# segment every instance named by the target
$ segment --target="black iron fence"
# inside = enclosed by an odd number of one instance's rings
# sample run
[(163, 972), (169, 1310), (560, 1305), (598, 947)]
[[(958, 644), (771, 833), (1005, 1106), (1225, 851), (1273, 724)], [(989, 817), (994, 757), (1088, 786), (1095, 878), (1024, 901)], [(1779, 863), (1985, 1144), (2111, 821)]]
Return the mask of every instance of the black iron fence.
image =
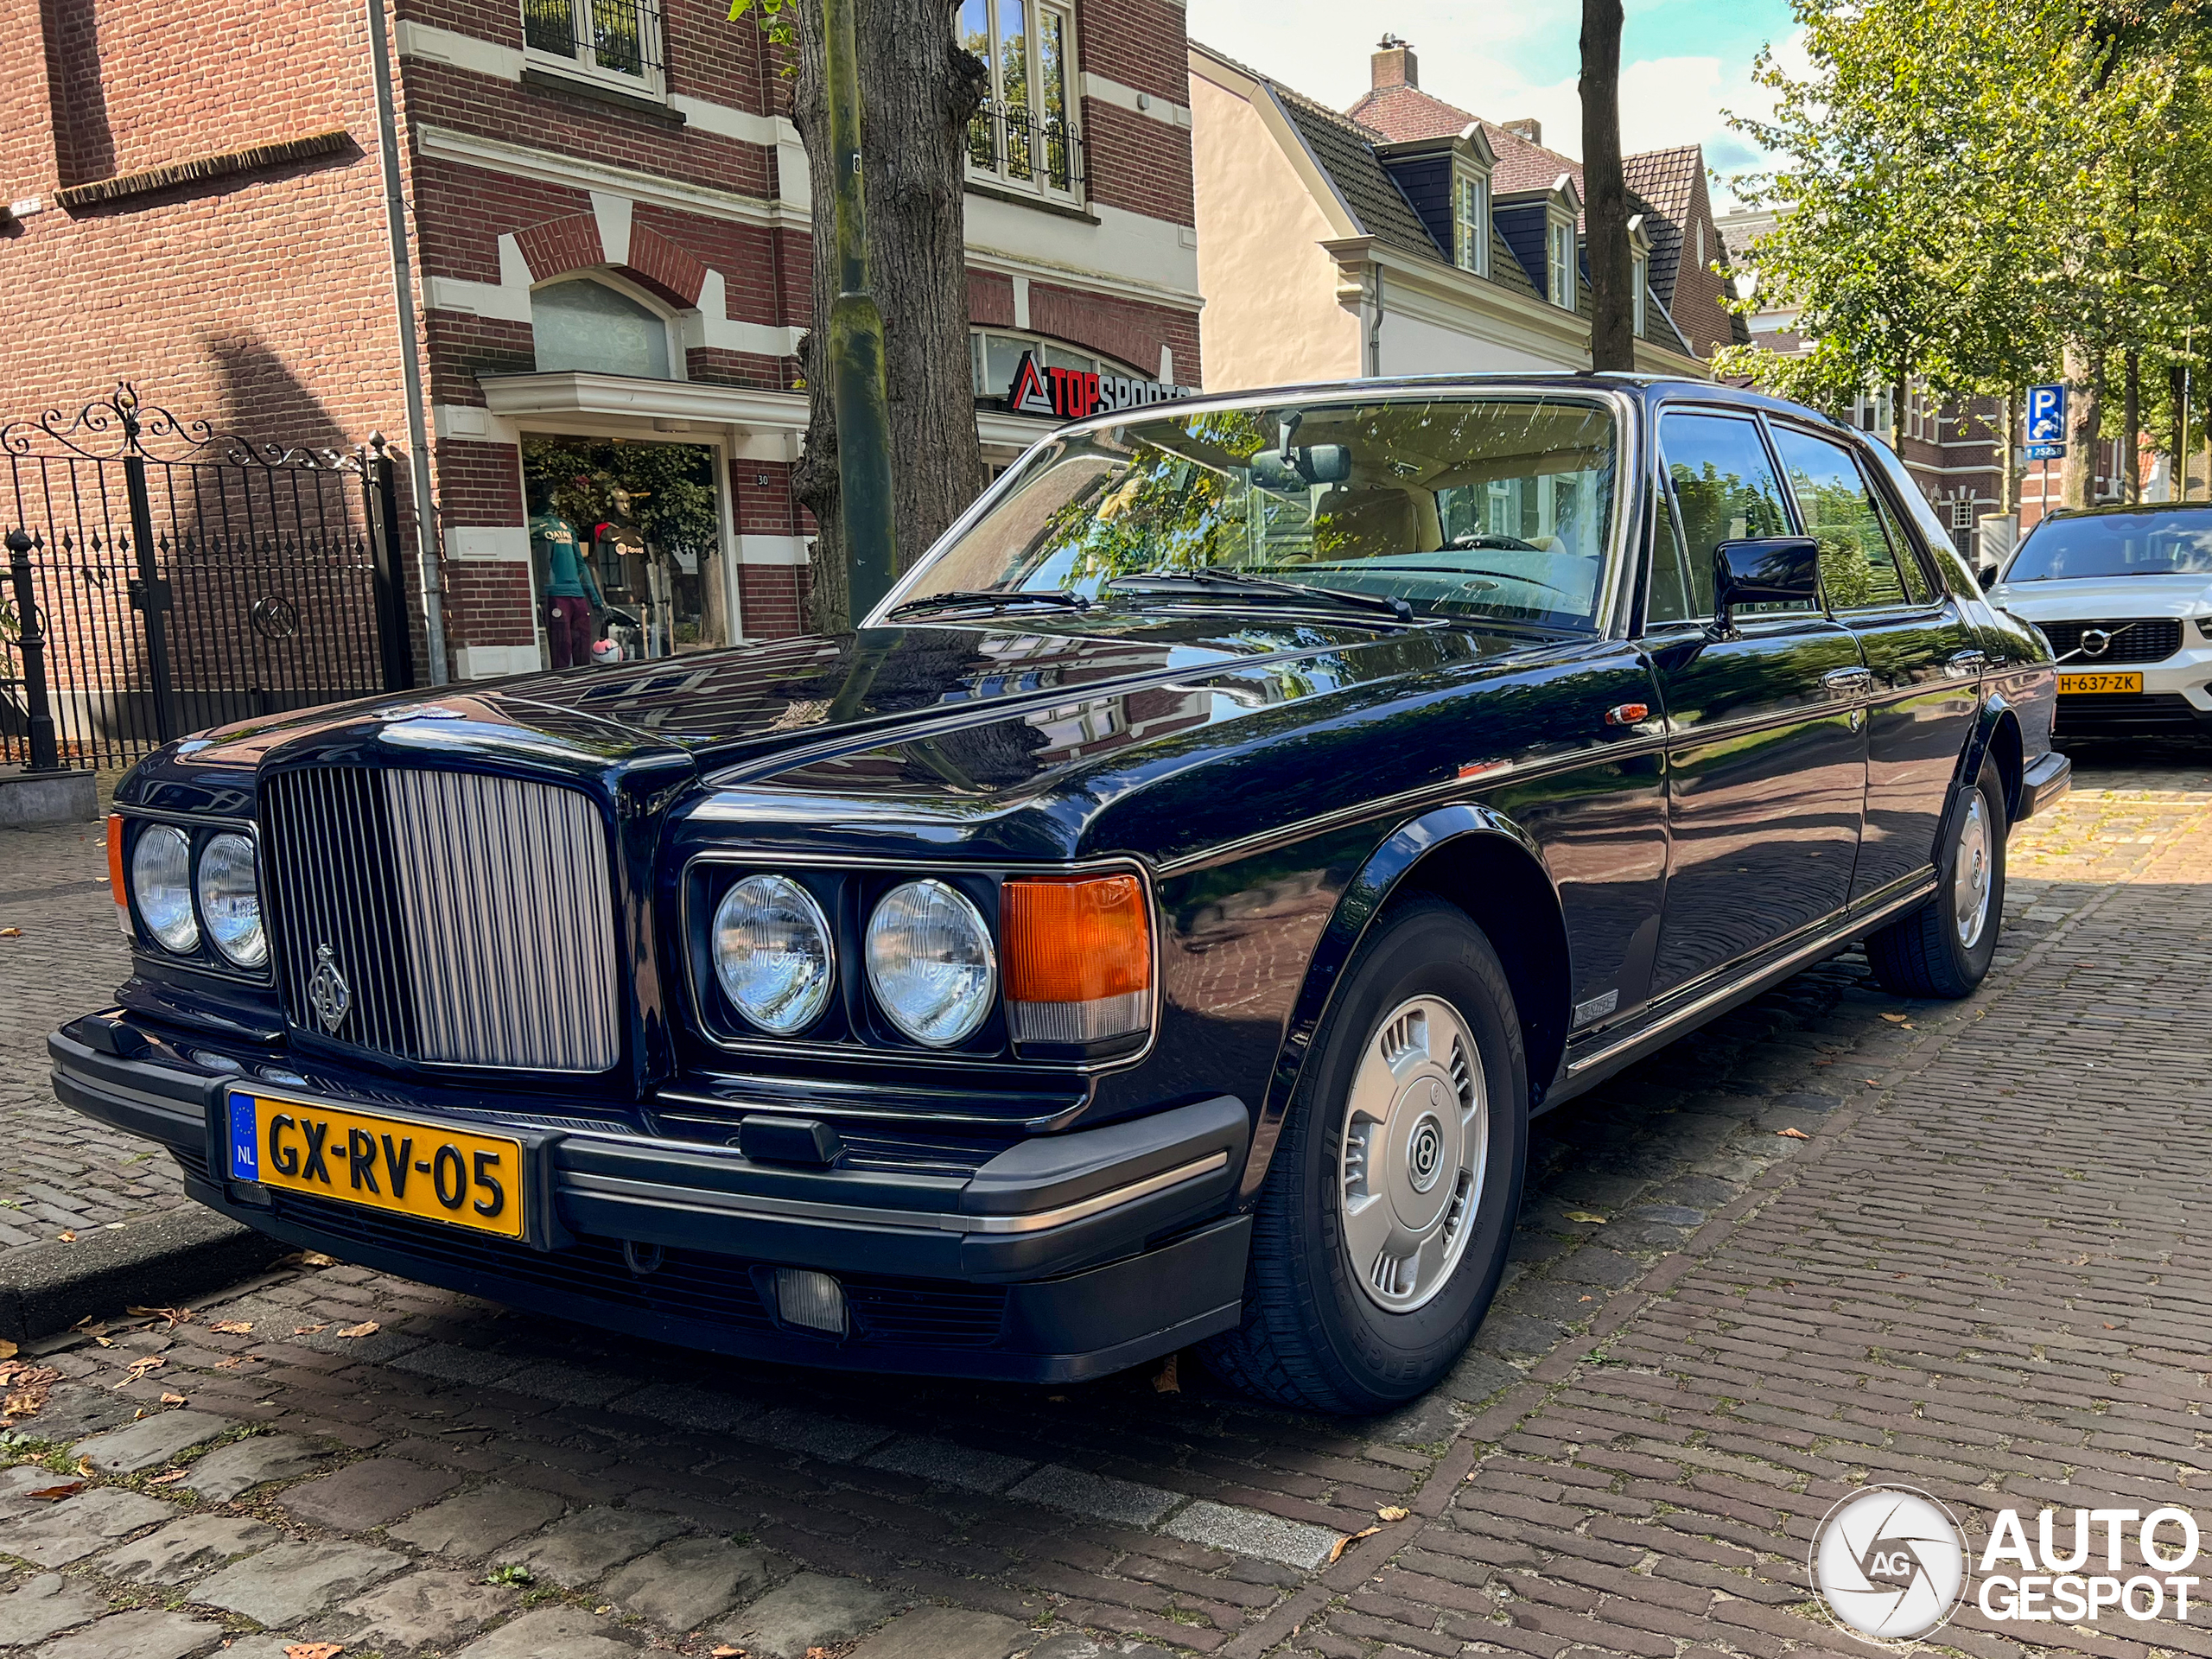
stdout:
[(664, 67), (658, 6), (650, 0), (524, 0), (523, 15), (526, 46), (533, 50), (570, 60), (581, 67), (635, 79), (646, 86), (656, 86)]
[(995, 174), (1012, 183), (1080, 196), (1084, 175), (1083, 145), (1071, 123), (1063, 117), (1042, 114), (1025, 105), (984, 101), (971, 118), (969, 129), (969, 160), (976, 168)]
[(67, 419), (59, 410), (0, 427), (0, 510), (8, 557), (7, 604), (0, 609), (0, 760), (31, 766), (119, 765), (192, 731), (412, 685), (413, 676), (400, 562), (395, 467), (379, 436), (353, 454), (245, 442), (146, 404), (125, 385)]

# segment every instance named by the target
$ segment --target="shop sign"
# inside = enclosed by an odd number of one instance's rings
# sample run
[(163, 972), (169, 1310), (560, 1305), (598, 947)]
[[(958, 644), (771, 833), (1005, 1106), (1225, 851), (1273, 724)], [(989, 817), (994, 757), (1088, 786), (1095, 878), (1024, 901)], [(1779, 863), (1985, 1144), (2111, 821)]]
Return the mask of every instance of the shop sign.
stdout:
[(1141, 378), (1040, 365), (1033, 352), (1022, 353), (1006, 396), (1009, 412), (1075, 420), (1099, 412), (1130, 410), (1192, 394), (1196, 389)]

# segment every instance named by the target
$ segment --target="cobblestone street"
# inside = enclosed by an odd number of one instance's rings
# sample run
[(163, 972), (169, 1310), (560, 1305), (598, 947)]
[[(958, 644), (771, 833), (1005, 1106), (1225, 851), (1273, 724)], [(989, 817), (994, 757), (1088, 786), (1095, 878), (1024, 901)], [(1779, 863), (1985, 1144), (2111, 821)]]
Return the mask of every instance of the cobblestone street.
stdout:
[[(1084, 1659), (1125, 1649), (1351, 1659), (1586, 1652), (1685, 1659), (1853, 1649), (1808, 1592), (1804, 1556), (1816, 1522), (1858, 1483), (1905, 1480), (1936, 1495), (1981, 1540), (1996, 1509), (2190, 1506), (2212, 1475), (2200, 1438), (2207, 1376), (2212, 1108), (2212, 766), (2201, 749), (2080, 753), (2074, 796), (2011, 842), (2007, 927), (1990, 981), (1962, 1004), (1902, 1002), (1875, 989), (1856, 953), (1803, 975), (1535, 1124), (1530, 1183), (1507, 1290), (1449, 1383), (1399, 1414), (1360, 1424), (1295, 1417), (1228, 1395), (1195, 1362), (1054, 1390), (796, 1372), (648, 1347), (340, 1265), (295, 1265), (200, 1301), (182, 1321), (123, 1318), (25, 1351), (61, 1374), (0, 1482), (0, 1644), (61, 1659), (281, 1658), (289, 1643), (336, 1643), (347, 1658), (618, 1659), (640, 1649), (802, 1659), (823, 1647), (869, 1659)], [(104, 999), (123, 968), (95, 827), (1, 836), (0, 967), (7, 980), (0, 1243), (42, 1242), (178, 1202), (173, 1175), (57, 1108), (45, 1087), (45, 1029)], [(1996, 1626), (1969, 1605), (1933, 1640), (1946, 1652), (2212, 1653), (2212, 1628), (2174, 1621)]]

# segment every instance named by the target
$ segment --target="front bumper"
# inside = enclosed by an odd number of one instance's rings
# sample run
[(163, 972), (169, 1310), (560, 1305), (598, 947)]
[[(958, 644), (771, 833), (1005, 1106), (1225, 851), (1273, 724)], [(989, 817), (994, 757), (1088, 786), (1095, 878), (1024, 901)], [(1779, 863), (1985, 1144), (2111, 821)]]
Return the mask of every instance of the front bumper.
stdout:
[[(1249, 1121), (1242, 1103), (1223, 1096), (1106, 1126), (1020, 1141), (966, 1176), (784, 1166), (747, 1159), (733, 1147), (653, 1138), (614, 1122), (582, 1128), (552, 1113), (448, 1112), (396, 1101), (388, 1083), (359, 1091), (321, 1082), (318, 1099), (457, 1128), (526, 1129), (541, 1147), (547, 1217), (538, 1248), (277, 1188), (232, 1181), (210, 1159), (210, 1127), (230, 1087), (297, 1095), (290, 1085), (221, 1069), (204, 1050), (171, 1042), (159, 1029), (111, 1011), (78, 1020), (48, 1038), (56, 1095), (74, 1110), (166, 1146), (184, 1169), (189, 1196), (274, 1237), (429, 1283), (658, 1340), (781, 1363), (1045, 1382), (1078, 1380), (1135, 1364), (1236, 1325), (1239, 1317), (1250, 1217), (1227, 1213), (1243, 1166)], [(838, 1338), (781, 1324), (770, 1284), (776, 1265), (836, 1274), (845, 1287), (854, 1328)]]
[(2013, 823), (2043, 812), (2070, 791), (2073, 768), (2070, 758), (2060, 752), (2050, 749), (2026, 766), (2021, 781), (2018, 803), (2012, 820)]
[(2143, 693), (2060, 694), (2053, 728), (2056, 738), (2135, 737), (2212, 735), (2212, 698), (2202, 686), (2159, 686), (2159, 677), (2146, 671)]

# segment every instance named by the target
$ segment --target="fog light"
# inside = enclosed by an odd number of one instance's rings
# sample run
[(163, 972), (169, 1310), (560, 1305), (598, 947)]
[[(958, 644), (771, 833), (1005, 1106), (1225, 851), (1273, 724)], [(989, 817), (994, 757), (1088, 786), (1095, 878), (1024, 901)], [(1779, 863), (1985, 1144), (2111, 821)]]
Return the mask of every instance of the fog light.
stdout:
[(844, 1294), (836, 1277), (813, 1270), (778, 1268), (776, 1276), (777, 1298), (779, 1317), (785, 1323), (841, 1336), (846, 1332), (847, 1319)]

